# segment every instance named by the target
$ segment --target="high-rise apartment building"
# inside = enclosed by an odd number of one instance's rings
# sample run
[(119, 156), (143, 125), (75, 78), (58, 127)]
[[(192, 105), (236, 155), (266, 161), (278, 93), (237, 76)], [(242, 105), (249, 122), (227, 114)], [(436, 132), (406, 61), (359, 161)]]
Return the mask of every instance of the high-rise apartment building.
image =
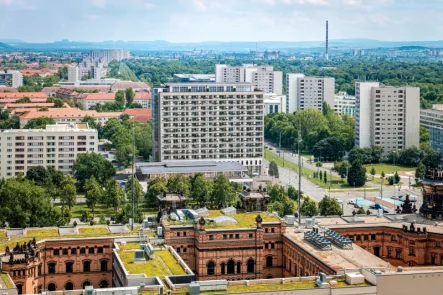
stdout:
[(281, 71), (274, 71), (273, 66), (259, 66), (252, 64), (245, 64), (241, 66), (230, 66), (222, 64), (216, 64), (216, 83), (253, 83), (256, 88), (267, 93), (274, 93), (278, 95), (282, 95), (282, 82), (283, 76)]
[(383, 147), (385, 153), (419, 145), (419, 140), (420, 98), (420, 89), (417, 87), (392, 87), (382, 86), (377, 82), (356, 82), (356, 128), (355, 145), (359, 147), (364, 147), (379, 146)]
[(153, 151), (154, 161), (202, 161), (213, 160), (223, 162), (239, 162), (246, 167), (252, 173), (260, 173), (263, 159), (264, 129), (264, 111), (263, 92), (255, 90), (255, 86), (251, 83), (173, 83), (161, 88), (153, 88)]
[(79, 69), (77, 66), (71, 66), (73, 65), (69, 66), (68, 67), (68, 82), (75, 82), (80, 80)]
[(63, 125), (47, 125), (45, 129), (12, 129), (0, 131), (0, 178), (7, 178), (14, 177), (20, 173), (26, 174), (29, 168), (37, 166), (52, 167), (66, 174), (72, 172), (73, 164), (78, 154), (98, 151), (98, 135), (97, 130), (89, 128), (85, 122), (81, 124)]
[(433, 128), (431, 127), (443, 128), (443, 105), (441, 104), (434, 104), (431, 109), (421, 109), (420, 112), (420, 125), (428, 129)]
[(3, 70), (5, 71), (0, 71), (0, 86), (4, 86), (8, 87), (17, 88), (23, 85), (23, 75), (20, 71), (14, 70)]
[(334, 107), (335, 79), (331, 77), (308, 77), (303, 74), (287, 74), (286, 83), (287, 83), (286, 94), (286, 112), (291, 113), (295, 111), (311, 108), (322, 110), (323, 104), (325, 102), (332, 108)]
[(355, 96), (349, 95), (345, 92), (339, 92), (339, 93), (335, 95), (334, 107), (334, 111), (340, 116), (343, 115), (349, 115), (354, 116), (355, 114)]

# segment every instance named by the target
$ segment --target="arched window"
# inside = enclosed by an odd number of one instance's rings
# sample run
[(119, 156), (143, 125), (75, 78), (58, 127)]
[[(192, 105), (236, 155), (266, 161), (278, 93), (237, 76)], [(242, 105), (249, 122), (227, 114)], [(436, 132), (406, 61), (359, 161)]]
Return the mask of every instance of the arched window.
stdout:
[(101, 282), (100, 280), (99, 287), (100, 288), (108, 288), (109, 286), (109, 284), (107, 280), (102, 280)]
[(235, 263), (232, 259), (228, 261), (227, 266), (227, 273), (230, 274), (234, 274), (235, 272)]
[(214, 275), (215, 273), (215, 263), (213, 261), (209, 261), (207, 265), (207, 275)]
[(89, 261), (84, 261), (83, 264), (83, 272), (90, 272), (90, 268), (91, 262)]
[(48, 272), (49, 274), (53, 274), (56, 273), (56, 263), (49, 263), (48, 266)]
[(100, 267), (101, 271), (107, 271), (108, 269), (108, 261), (106, 260), (102, 260), (100, 263)]
[(273, 265), (273, 257), (271, 256), (267, 256), (266, 259), (266, 267), (272, 267)]
[(289, 260), (288, 267), (290, 269), (288, 269), (291, 274), (292, 268), (292, 262), (293, 261)]
[(223, 263), (221, 263), (221, 273), (223, 276), (226, 272), (226, 265), (223, 261)]
[(247, 273), (254, 273), (255, 271), (254, 272), (254, 267), (255, 263), (253, 259), (252, 258), (248, 260), (247, 263)]
[(72, 273), (73, 271), (73, 267), (74, 263), (72, 262), (67, 262), (66, 265), (66, 273)]
[(86, 286), (91, 286), (91, 283), (89, 281), (84, 281), (86, 282), (83, 282), (82, 287), (84, 290)]
[(49, 285), (48, 283), (48, 289), (47, 287), (48, 291), (56, 291), (56, 285), (54, 283), (50, 283)]
[(65, 285), (65, 290), (73, 290), (74, 288), (72, 287), (74, 287), (72, 282), (67, 282)]
[[(23, 285), (21, 284), (16, 284), (17, 289), (18, 293), (19, 294), (23, 294)], [(5, 294), (7, 294), (6, 292)]]
[(241, 272), (241, 262), (237, 262), (237, 273), (240, 274)]

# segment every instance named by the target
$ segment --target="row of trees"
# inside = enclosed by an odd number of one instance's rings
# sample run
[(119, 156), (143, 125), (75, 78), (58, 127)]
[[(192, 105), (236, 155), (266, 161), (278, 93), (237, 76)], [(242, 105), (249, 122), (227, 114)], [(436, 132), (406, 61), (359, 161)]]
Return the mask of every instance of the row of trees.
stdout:
[(347, 115), (340, 117), (325, 103), (322, 111), (310, 109), (298, 111), (293, 114), (276, 113), (265, 116), (265, 138), (275, 143), (280, 144), (280, 138), (282, 147), (292, 150), (297, 150), (298, 138), (298, 133), (300, 130), (303, 140), (300, 149), (305, 151), (312, 152), (315, 156), (328, 161), (336, 161), (344, 156), (345, 151), (351, 149), (354, 144), (354, 137), (355, 119)]
[(325, 196), (318, 204), (313, 200), (308, 197), (304, 197), (300, 210), (302, 216), (308, 216), (310, 217), (320, 215), (322, 216), (343, 215), (343, 211), (342, 207), (339, 202), (335, 199), (328, 196)]
[(142, 105), (140, 103), (134, 102), (135, 95), (136, 95), (132, 88), (128, 88), (124, 90), (118, 90), (115, 94), (115, 101), (111, 102), (106, 102), (104, 105), (98, 104), (91, 108), (99, 112), (117, 112), (122, 111), (127, 108), (142, 108)]

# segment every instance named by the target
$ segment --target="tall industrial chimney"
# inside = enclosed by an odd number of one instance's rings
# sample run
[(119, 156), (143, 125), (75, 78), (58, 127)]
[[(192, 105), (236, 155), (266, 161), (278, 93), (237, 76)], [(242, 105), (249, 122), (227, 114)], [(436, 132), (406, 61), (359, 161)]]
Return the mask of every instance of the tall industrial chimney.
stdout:
[(328, 41), (329, 43), (328, 36), (328, 21), (326, 21), (326, 50), (325, 59), (328, 60), (329, 58), (329, 50)]

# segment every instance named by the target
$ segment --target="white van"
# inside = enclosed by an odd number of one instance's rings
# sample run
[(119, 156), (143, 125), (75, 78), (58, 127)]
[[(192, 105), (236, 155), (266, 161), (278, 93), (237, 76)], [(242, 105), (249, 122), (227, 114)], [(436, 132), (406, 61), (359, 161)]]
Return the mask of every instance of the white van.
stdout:
[[(409, 195), (409, 200), (412, 202), (417, 202), (417, 196), (411, 195)], [(399, 200), (404, 202), (406, 200), (406, 196), (401, 196), (399, 199)]]

